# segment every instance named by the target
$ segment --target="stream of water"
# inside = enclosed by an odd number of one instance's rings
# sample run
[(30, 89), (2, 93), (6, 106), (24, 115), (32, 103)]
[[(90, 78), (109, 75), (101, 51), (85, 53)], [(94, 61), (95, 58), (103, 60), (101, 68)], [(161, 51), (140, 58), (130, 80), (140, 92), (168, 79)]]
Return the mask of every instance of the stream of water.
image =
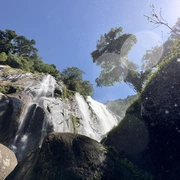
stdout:
[(46, 134), (53, 131), (56, 132), (70, 132), (76, 134), (80, 134), (85, 135), (100, 142), (104, 135), (113, 128), (113, 126), (117, 125), (117, 118), (108, 111), (104, 105), (95, 101), (90, 97), (86, 99), (78, 93), (75, 94), (74, 100), (57, 98), (54, 97), (54, 91), (56, 84), (55, 80), (52, 76), (48, 75), (42, 79), (38, 81), (30, 82), (24, 92), (29, 98), (22, 110), (19, 121), (19, 127), (13, 142), (10, 147), (16, 154), (19, 160), (24, 156), (24, 154), (36, 147), (41, 145), (44, 138)]

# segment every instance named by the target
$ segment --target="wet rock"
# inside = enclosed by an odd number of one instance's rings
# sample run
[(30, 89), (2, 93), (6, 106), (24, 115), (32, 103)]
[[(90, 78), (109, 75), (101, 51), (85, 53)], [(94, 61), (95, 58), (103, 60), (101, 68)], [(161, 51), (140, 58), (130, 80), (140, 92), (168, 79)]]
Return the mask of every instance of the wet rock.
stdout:
[(9, 101), (4, 105), (5, 100), (2, 101), (2, 116), (0, 116), (0, 142), (5, 142), (10, 147), (11, 147), (18, 157), (18, 161), (21, 159), (34, 149), (41, 145), (42, 141), (47, 134), (51, 132), (68, 132), (82, 134), (98, 141), (100, 141), (107, 132), (117, 124), (118, 118), (108, 111), (104, 105), (95, 101), (91, 97), (86, 98), (76, 92), (68, 91), (61, 81), (56, 81), (53, 76), (41, 74), (40, 75), (23, 72), (22, 70), (15, 69), (8, 67), (1, 67), (0, 80), (1, 84), (5, 87), (19, 87), (20, 91), (11, 91), (10, 95), (8, 90), (5, 98)]
[(136, 180), (152, 180), (151, 176), (136, 167), (129, 161), (112, 148), (107, 149), (101, 144), (96, 141), (85, 136), (76, 134), (68, 133), (50, 133), (45, 139), (41, 148), (41, 149), (38, 148), (22, 160), (14, 170), (5, 180), (18, 180), (22, 179), (29, 180), (61, 180), (59, 179), (68, 180), (127, 180), (131, 179)]
[(9, 102), (9, 98), (3, 94), (1, 92), (0, 95), (0, 126), (1, 128), (1, 124), (4, 117), (6, 110), (7, 112)]

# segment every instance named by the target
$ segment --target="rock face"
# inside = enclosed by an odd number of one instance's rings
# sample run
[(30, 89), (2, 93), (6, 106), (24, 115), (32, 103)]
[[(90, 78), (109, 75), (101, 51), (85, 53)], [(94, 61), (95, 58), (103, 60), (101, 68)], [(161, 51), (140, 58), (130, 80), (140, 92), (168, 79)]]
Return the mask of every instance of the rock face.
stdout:
[(0, 180), (4, 180), (6, 177), (6, 176), (10, 174), (13, 169), (14, 169), (17, 164), (17, 160), (14, 153), (9, 149), (3, 145), (1, 143), (0, 145)]
[(112, 146), (123, 152), (140, 167), (152, 173), (158, 179), (180, 179), (180, 175), (179, 171), (180, 167), (180, 120), (180, 112), (179, 108), (180, 104), (180, 72), (179, 74), (180, 64), (178, 60), (173, 58), (173, 60), (165, 64), (151, 80), (146, 87), (137, 101), (132, 105), (128, 109), (125, 117), (119, 125), (112, 131), (108, 135), (107, 139), (104, 139), (104, 144)]
[(5, 114), (8, 109), (9, 99), (8, 97), (1, 93), (0, 94), (0, 110), (1, 108), (0, 113), (0, 122), (3, 121)]
[(151, 176), (146, 173), (139, 169), (126, 159), (120, 156), (114, 151), (106, 148), (101, 144), (94, 140), (86, 136), (69, 133), (55, 133), (55, 132), (47, 135), (43, 143), (41, 148), (33, 152), (26, 157), (18, 164), (14, 170), (5, 180), (18, 180), (22, 179), (29, 180), (61, 180), (59, 179), (68, 180), (121, 180), (127, 180), (131, 179), (136, 180), (152, 180)]
[[(106, 150), (102, 145), (95, 141), (85, 136), (72, 134), (73, 133), (50, 133), (45, 139), (42, 146), (40, 150), (36, 152), (36, 156), (33, 160), (30, 156), (21, 162), (19, 164), (16, 168), (6, 180), (17, 180), (21, 179), (32, 180), (47, 180), (51, 179), (53, 180), (58, 179), (69, 180), (84, 179), (88, 180), (97, 179), (101, 179), (102, 173), (105, 166)], [(28, 161), (33, 163), (28, 166)]]
[(2, 107), (0, 110), (0, 142), (5, 143), (15, 152), (19, 160), (20, 160), (27, 154), (41, 145), (45, 135), (51, 132), (72, 132), (72, 133), (85, 135), (98, 141), (100, 141), (105, 134), (118, 123), (117, 117), (107, 110), (107, 108), (102, 104), (95, 101), (90, 97), (85, 98), (78, 93), (72, 92), (66, 89), (62, 82), (56, 82), (52, 76), (48, 75), (36, 75), (29, 73), (25, 73), (20, 70), (13, 69), (6, 66), (1, 66), (0, 79), (0, 91), (4, 93), (0, 97), (0, 106)]

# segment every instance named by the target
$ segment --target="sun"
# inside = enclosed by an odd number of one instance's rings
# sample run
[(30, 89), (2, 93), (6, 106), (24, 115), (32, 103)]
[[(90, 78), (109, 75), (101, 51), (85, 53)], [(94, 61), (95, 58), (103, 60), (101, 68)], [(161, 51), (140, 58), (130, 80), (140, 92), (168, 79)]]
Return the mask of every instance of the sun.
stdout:
[(162, 15), (170, 26), (173, 26), (176, 22), (177, 20), (180, 16), (180, 1), (178, 0), (173, 0), (169, 1), (163, 5), (162, 10)]

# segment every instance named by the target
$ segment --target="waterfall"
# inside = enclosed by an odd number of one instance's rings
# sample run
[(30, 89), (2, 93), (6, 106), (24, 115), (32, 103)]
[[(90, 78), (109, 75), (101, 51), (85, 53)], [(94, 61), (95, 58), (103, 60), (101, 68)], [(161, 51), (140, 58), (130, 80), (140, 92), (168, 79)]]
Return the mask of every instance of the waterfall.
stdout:
[(96, 141), (100, 141), (101, 139), (101, 135), (97, 128), (95, 126), (96, 122), (93, 119), (88, 105), (84, 99), (83, 96), (78, 93), (77, 92), (75, 97), (78, 104), (79, 109), (81, 113), (83, 121), (81, 121), (82, 125), (78, 128), (78, 133), (81, 134), (85, 135), (92, 138), (93, 139), (98, 140)]
[[(29, 141), (30, 138), (33, 142), (33, 128), (35, 132), (35, 130), (36, 130), (34, 121), (38, 118), (36, 117), (38, 112), (41, 112), (41, 116), (45, 118), (41, 118), (41, 122), (37, 122), (37, 124), (39, 123), (41, 127), (40, 126), (39, 132), (40, 130), (40, 142), (37, 141), (39, 140), (34, 140), (35, 141), (40, 144), (42, 140), (46, 134), (46, 128), (47, 124), (46, 120), (46, 114), (41, 110), (42, 102), (44, 97), (50, 97), (54, 96), (54, 89), (56, 81), (55, 80), (52, 76), (48, 75), (46, 77), (45, 75), (41, 81), (41, 78), (38, 82), (38, 83), (33, 82), (23, 91), (27, 94), (29, 94), (29, 98), (30, 96), (28, 103), (22, 108), (24, 109), (21, 114), (20, 117), (19, 125), (18, 130), (14, 139), (14, 141), (10, 147), (16, 153), (18, 158), (20, 159), (23, 154), (23, 150), (24, 152)], [(39, 139), (39, 137), (36, 138)]]
[(82, 124), (83, 124), (79, 130), (80, 135), (81, 134), (84, 134), (98, 141), (100, 141), (105, 134), (109, 131), (115, 126), (117, 125), (117, 118), (110, 113), (103, 104), (99, 103), (91, 98), (92, 97), (87, 97), (87, 103), (85, 100), (79, 93), (76, 93), (76, 99), (83, 118)]
[(97, 116), (97, 120), (100, 131), (103, 134), (105, 134), (109, 131), (116, 125), (117, 125), (117, 118), (108, 111), (105, 105), (98, 102), (94, 100), (89, 96), (88, 95), (87, 100), (88, 102), (90, 107), (91, 107), (93, 111), (96, 115)]
[(81, 95), (79, 93), (75, 93), (75, 99), (70, 99), (54, 98), (54, 90), (58, 85), (53, 77), (49, 75), (46, 76), (41, 76), (31, 81), (28, 81), (24, 92), (28, 99), (22, 109), (21, 114), (19, 120), (19, 126), (12, 144), (11, 144), (10, 148), (15, 152), (19, 161), (23, 157), (29, 152), (41, 145), (44, 138), (47, 133), (52, 132), (70, 132), (76, 134), (80, 134), (85, 135), (100, 142), (104, 135), (109, 131), (118, 123), (117, 118), (108, 111), (104, 105), (95, 101), (90, 97), (85, 98)]

